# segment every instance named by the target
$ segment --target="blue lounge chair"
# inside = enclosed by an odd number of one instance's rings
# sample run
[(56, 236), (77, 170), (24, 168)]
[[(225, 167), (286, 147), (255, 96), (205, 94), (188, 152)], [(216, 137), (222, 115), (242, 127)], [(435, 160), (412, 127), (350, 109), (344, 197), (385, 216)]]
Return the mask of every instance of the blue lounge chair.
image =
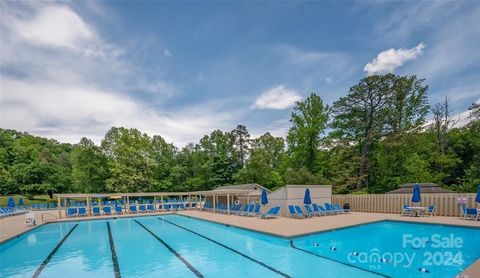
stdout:
[(424, 212), (428, 215), (434, 216), (436, 212), (435, 211), (435, 205), (431, 205), (429, 206), (428, 206), (426, 211)]
[(412, 208), (411, 207), (407, 205), (403, 205), (402, 210), (402, 215), (405, 215), (412, 216), (414, 212)]
[(100, 215), (100, 211), (99, 207), (93, 207), (92, 209), (92, 213), (95, 217), (96, 216)]
[(260, 204), (256, 204), (252, 212), (248, 213), (247, 216), (258, 216), (260, 213), (261, 206)]
[(288, 205), (289, 212), (289, 216), (292, 218), (305, 218), (305, 217), (302, 212), (301, 214), (300, 212), (300, 214), (298, 213), (293, 205)]
[(155, 206), (152, 204), (148, 205), (147, 206), (147, 211), (150, 212), (154, 212), (155, 210)]
[(336, 210), (342, 213), (346, 213), (350, 211), (345, 209), (344, 209), (338, 204), (334, 204), (332, 206), (336, 209), (338, 209)]
[(295, 206), (295, 209), (297, 213), (302, 214), (307, 217), (313, 217), (314, 215), (307, 212), (304, 212), (301, 208), (300, 206)]
[(139, 211), (143, 213), (148, 212), (146, 210), (146, 206), (144, 205), (140, 205), (139, 207)]
[(78, 209), (78, 216), (86, 216), (87, 214), (86, 209), (85, 207), (81, 207), (79, 208)]
[(334, 213), (342, 213), (342, 211), (340, 211), (332, 206), (331, 204), (327, 203), (325, 203), (325, 209), (328, 211), (330, 211)]
[(67, 208), (66, 215), (68, 217), (73, 217), (77, 216), (77, 209), (75, 208)]
[(131, 213), (137, 213), (138, 211), (137, 210), (137, 206), (135, 205), (130, 205), (130, 207), (129, 208)]
[(123, 210), (121, 206), (115, 206), (115, 213), (118, 214), (123, 214)]
[(272, 207), (265, 213), (260, 215), (259, 217), (265, 219), (267, 219), (279, 217), (280, 207)]
[(246, 216), (253, 212), (254, 208), (254, 206), (255, 205), (251, 204), (249, 205), (248, 206), (247, 211), (246, 211), (243, 212), (239, 215)]
[(327, 212), (325, 210), (321, 210), (319, 206), (318, 205), (314, 203), (315, 204), (312, 204), (313, 209), (316, 214), (320, 216), (323, 215), (327, 215)]
[(306, 212), (310, 214), (312, 216), (321, 216), (321, 213), (319, 212), (314, 211), (310, 205), (305, 205)]
[(480, 211), (475, 208), (466, 208), (465, 211), (464, 215), (464, 219), (477, 220), (478, 220), (480, 215)]
[(104, 214), (107, 215), (111, 215), (112, 213), (111, 208), (110, 206), (107, 206), (103, 207)]

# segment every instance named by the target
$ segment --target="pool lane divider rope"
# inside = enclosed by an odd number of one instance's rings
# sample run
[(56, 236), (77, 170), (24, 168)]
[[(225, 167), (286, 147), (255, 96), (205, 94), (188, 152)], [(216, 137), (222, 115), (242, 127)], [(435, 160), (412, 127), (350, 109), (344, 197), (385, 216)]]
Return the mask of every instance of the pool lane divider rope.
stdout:
[(390, 276), (367, 269), (354, 265), (350, 264), (334, 259), (306, 250), (295, 246), (292, 239), (291, 241), (290, 239), (290, 246), (295, 249), (318, 257), (332, 261), (351, 267), (365, 271), (384, 277), (390, 278)]
[(107, 227), (109, 239), (111, 255), (112, 256), (112, 260), (114, 271), (114, 276), (115, 278), (119, 278), (121, 277), (118, 260), (115, 248), (115, 246), (112, 235), (110, 224), (111, 223), (107, 222)]
[(169, 245), (163, 240), (154, 233), (140, 222), (136, 220), (134, 220), (135, 222), (143, 228), (161, 243), (173, 254), (183, 263), (198, 277), (204, 278), (202, 277), (205, 277), (184, 258), (178, 253)]
[(291, 276), (280, 271), (270, 266), (265, 263), (251, 257), (241, 252), (221, 243), (215, 240), (189, 229), (169, 221), (162, 218), (158, 218), (161, 220), (177, 227), (192, 233), (203, 238), (208, 240), (229, 250), (246, 258), (270, 270), (284, 277), (290, 278)]
[(52, 258), (58, 250), (63, 244), (73, 231), (77, 228), (78, 224), (75, 224), (69, 231), (56, 246), (49, 254), (41, 264), (36, 271), (32, 277), (35, 278), (39, 277), (39, 276), (43, 270), (47, 265)]

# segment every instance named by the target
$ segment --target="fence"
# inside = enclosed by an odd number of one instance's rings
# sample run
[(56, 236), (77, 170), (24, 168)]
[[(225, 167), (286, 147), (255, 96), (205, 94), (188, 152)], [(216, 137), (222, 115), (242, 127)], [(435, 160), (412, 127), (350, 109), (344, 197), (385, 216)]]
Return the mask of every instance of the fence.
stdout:
[[(369, 194), (365, 195), (332, 195), (332, 202), (339, 204), (349, 203), (352, 211), (363, 212), (390, 213), (397, 214), (401, 213), (403, 204), (413, 205), (411, 201), (412, 194)], [(460, 216), (460, 209), (457, 203), (458, 197), (466, 197), (467, 203), (467, 207), (475, 207), (475, 193), (431, 193), (427, 194), (421, 194), (421, 203), (415, 203), (415, 206), (423, 206), (436, 205), (436, 215), (441, 216)]]

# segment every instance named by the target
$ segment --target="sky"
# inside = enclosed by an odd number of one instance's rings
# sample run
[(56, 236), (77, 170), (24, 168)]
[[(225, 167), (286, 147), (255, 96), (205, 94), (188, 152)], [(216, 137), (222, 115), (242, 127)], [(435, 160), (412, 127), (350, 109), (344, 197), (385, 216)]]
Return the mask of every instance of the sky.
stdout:
[(0, 127), (14, 129), (68, 143), (77, 143), (84, 136), (98, 143), (112, 126), (135, 128), (150, 135), (157, 134), (180, 147), (197, 140), (216, 129), (229, 131), (239, 124), (245, 125), (254, 138), (268, 131), (277, 136), (285, 136), (290, 125), (289, 121), (293, 105), (315, 91), (329, 105), (348, 93), (348, 89), (367, 75), (392, 72), (426, 79), (430, 104), (438, 103), (448, 96), (453, 113), (463, 118), (471, 103), (480, 101), (480, 3), (475, 1), (362, 1), (272, 2), (230, 1), (226, 2), (94, 1), (55, 2), (27, 1), (0, 1)]

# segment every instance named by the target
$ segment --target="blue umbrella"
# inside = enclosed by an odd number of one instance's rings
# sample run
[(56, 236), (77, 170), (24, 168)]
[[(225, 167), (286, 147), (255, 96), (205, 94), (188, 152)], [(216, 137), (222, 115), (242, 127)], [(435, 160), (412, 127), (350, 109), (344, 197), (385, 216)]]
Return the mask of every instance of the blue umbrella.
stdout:
[(18, 205), (19, 206), (24, 206), (24, 202), (22, 198), (19, 198)]
[(71, 205), (70, 198), (67, 197), (65, 201), (66, 201), (66, 205), (69, 206)]
[(311, 204), (310, 190), (308, 188), (305, 190), (304, 203), (304, 204), (309, 205)]
[(415, 203), (420, 202), (421, 200), (420, 189), (420, 185), (419, 187), (418, 183), (414, 186), (413, 191), (413, 195), (411, 201)]
[(264, 205), (268, 203), (267, 193), (265, 189), (262, 191), (261, 198), (261, 204)]
[(477, 203), (480, 203), (480, 184), (477, 189), (477, 192), (475, 200)]
[(13, 196), (9, 196), (8, 201), (8, 207), (15, 207), (15, 202)]

